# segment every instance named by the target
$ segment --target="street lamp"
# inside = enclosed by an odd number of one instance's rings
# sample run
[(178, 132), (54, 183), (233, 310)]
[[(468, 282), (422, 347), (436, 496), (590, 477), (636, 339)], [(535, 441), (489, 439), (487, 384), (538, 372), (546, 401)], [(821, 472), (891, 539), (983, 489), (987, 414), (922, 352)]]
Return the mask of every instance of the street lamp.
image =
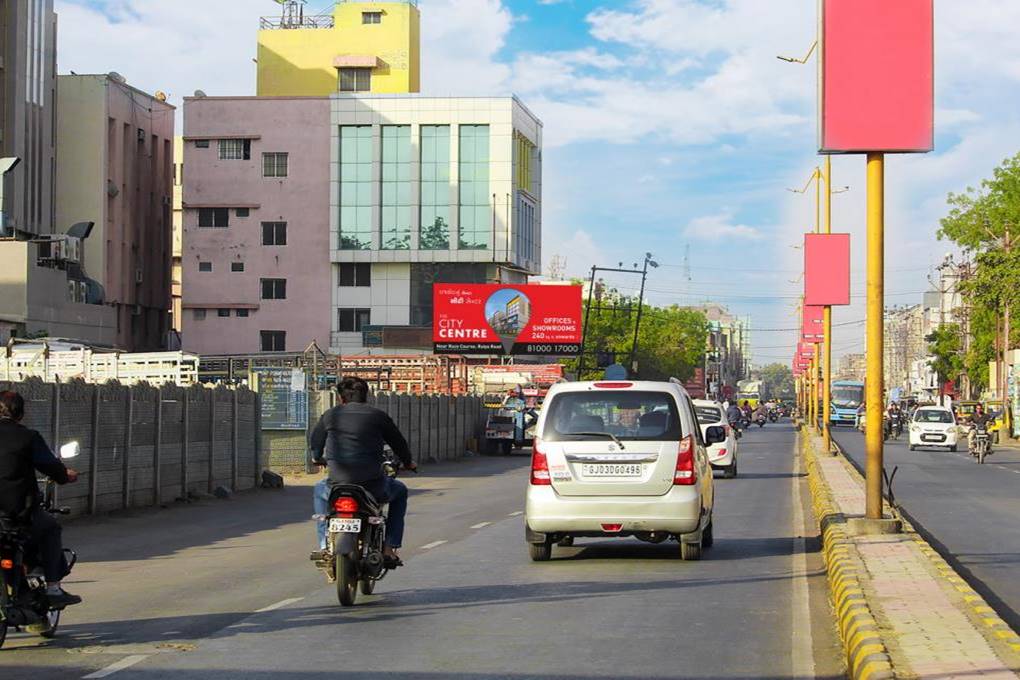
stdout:
[(6, 175), (18, 165), (21, 159), (16, 157), (8, 157), (0, 158), (0, 236), (6, 235), (7, 231), (7, 221), (6, 212), (4, 209), (4, 188)]

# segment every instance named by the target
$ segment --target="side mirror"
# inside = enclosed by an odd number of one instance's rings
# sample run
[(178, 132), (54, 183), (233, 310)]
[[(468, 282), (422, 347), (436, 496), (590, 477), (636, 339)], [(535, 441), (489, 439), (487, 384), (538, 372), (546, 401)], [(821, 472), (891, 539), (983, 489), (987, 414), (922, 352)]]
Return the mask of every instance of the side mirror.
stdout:
[(76, 441), (72, 441), (60, 447), (59, 452), (60, 459), (71, 459), (77, 457), (80, 452), (80, 444)]
[(726, 433), (724, 428), (720, 426), (711, 426), (707, 428), (705, 440), (707, 445), (726, 442)]

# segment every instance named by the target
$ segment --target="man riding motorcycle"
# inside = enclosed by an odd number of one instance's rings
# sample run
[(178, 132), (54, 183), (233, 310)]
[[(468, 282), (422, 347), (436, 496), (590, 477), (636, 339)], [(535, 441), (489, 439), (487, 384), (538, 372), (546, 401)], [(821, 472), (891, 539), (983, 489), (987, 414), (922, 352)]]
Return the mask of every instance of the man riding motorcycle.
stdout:
[(51, 451), (40, 434), (20, 424), (24, 414), (24, 398), (16, 392), (3, 390), (0, 394), (0, 516), (26, 524), (30, 527), (31, 545), (39, 556), (46, 580), (46, 595), (52, 609), (59, 609), (82, 602), (81, 598), (62, 590), (61, 581), (67, 571), (61, 536), (61, 527), (51, 514), (42, 509), (36, 472), (42, 473), (59, 484), (75, 482), (79, 473), (66, 467)]
[[(328, 467), (328, 479), (316, 484), (313, 499), (314, 511), (317, 517), (326, 516), (328, 509), (330, 484), (354, 484), (363, 487), (380, 503), (389, 502), (389, 508), (386, 525), (386, 542), (383, 555), (388, 569), (403, 565), (396, 550), (401, 547), (407, 506), (408, 491), (404, 483), (383, 474), (384, 444), (388, 444), (405, 469), (414, 470), (418, 469), (412, 459), (407, 441), (389, 416), (384, 411), (367, 405), (368, 383), (359, 378), (345, 378), (338, 388), (341, 404), (323, 414), (309, 438), (313, 462)], [(312, 553), (312, 560), (321, 559), (321, 551), (325, 550), (325, 523), (321, 519), (318, 524), (319, 553)]]
[[(981, 404), (977, 404), (970, 420), (971, 427), (968, 433), (968, 449), (971, 454), (974, 454), (975, 450), (976, 437), (979, 430), (987, 432), (988, 427), (990, 423), (994, 422), (994, 418), (987, 414)], [(990, 453), (990, 446), (988, 451)]]

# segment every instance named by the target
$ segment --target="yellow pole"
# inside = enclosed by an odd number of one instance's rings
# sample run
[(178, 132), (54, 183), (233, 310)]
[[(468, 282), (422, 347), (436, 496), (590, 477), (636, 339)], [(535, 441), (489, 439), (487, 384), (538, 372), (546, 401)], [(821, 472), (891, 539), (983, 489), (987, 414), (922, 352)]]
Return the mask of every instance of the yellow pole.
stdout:
[(815, 431), (819, 433), (819, 407), (818, 398), (820, 358), (819, 355), (819, 347), (818, 343), (812, 343), (813, 350), (812, 377), (812, 398), (813, 420), (812, 424)]
[[(825, 305), (823, 312), (823, 415), (823, 435), (825, 452), (831, 451), (831, 421), (832, 337), (832, 325), (831, 306)], [(825, 165), (826, 190), (825, 195), (825, 234), (832, 234), (832, 195), (833, 189), (831, 156), (826, 156)]]
[(871, 519), (881, 519), (883, 515), (882, 502), (883, 478), (883, 373), (884, 253), (884, 153), (869, 153), (867, 160), (867, 245), (866, 360), (866, 518)]

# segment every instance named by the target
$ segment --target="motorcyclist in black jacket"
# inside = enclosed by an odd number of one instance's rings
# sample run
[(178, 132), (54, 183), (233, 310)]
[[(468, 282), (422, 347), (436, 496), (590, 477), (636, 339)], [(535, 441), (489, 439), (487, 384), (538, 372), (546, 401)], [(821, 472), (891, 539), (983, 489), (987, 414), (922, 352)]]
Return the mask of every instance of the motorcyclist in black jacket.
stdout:
[[(388, 444), (405, 469), (416, 470), (407, 442), (391, 418), (383, 411), (367, 404), (368, 384), (361, 378), (345, 378), (338, 388), (342, 405), (325, 412), (311, 434), (310, 445), (313, 462), (327, 467), (329, 482), (335, 484), (355, 484), (364, 488), (380, 502), (389, 502), (384, 553), (388, 569), (401, 564), (397, 550), (401, 547), (407, 503), (407, 487), (397, 479), (388, 477), (383, 473), (384, 444)], [(323, 514), (328, 503), (328, 485), (318, 485), (315, 494), (316, 515)], [(322, 546), (322, 533), (320, 528), (320, 550)]]
[(67, 572), (61, 537), (61, 527), (51, 514), (42, 509), (36, 474), (37, 470), (61, 485), (76, 481), (79, 473), (67, 467), (54, 455), (38, 432), (21, 425), (24, 414), (24, 398), (15, 391), (1, 391), (0, 396), (0, 516), (29, 525), (32, 547), (38, 553), (47, 583), (46, 594), (51, 608), (58, 609), (81, 602), (81, 598), (62, 590), (61, 580)]

